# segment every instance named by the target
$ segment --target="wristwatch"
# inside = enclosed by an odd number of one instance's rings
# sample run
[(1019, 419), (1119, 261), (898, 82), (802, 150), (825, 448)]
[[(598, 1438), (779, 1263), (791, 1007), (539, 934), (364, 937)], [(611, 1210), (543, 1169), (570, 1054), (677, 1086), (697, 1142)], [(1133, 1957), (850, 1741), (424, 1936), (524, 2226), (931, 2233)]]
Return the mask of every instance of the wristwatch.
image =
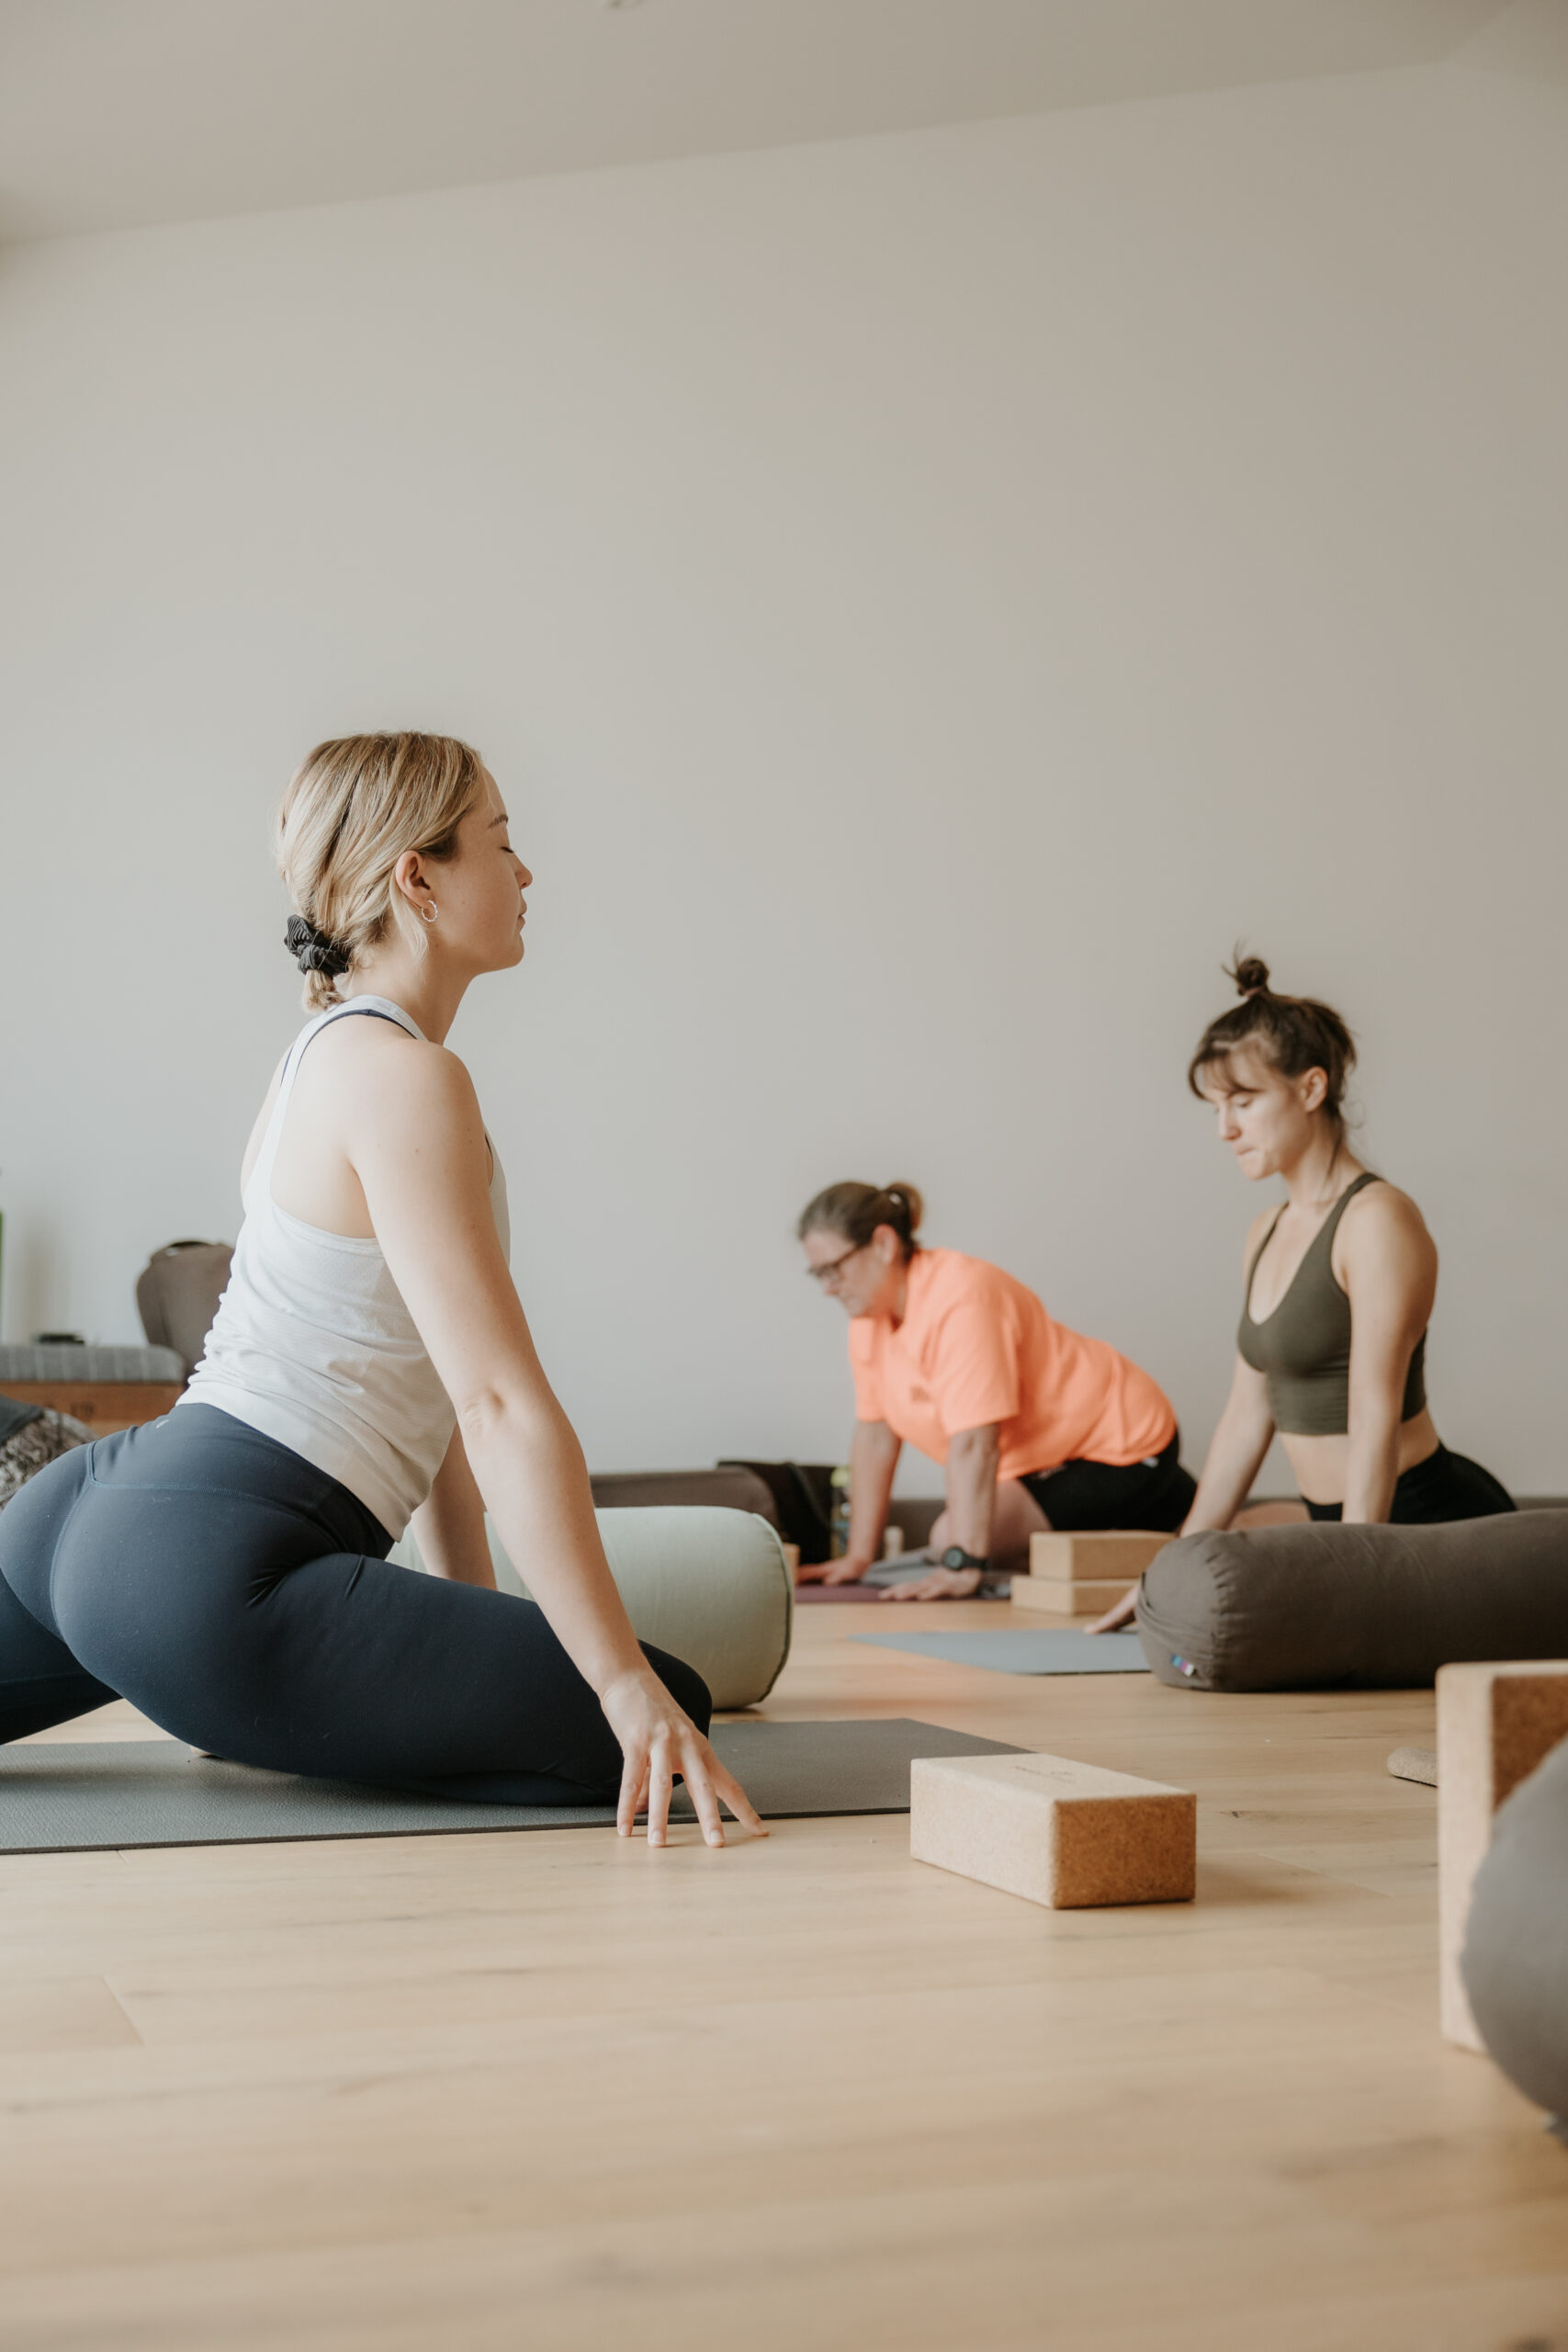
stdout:
[(953, 1571), (976, 1570), (984, 1575), (988, 1572), (990, 1565), (988, 1557), (974, 1555), (957, 1544), (949, 1546), (941, 1556), (940, 1566)]

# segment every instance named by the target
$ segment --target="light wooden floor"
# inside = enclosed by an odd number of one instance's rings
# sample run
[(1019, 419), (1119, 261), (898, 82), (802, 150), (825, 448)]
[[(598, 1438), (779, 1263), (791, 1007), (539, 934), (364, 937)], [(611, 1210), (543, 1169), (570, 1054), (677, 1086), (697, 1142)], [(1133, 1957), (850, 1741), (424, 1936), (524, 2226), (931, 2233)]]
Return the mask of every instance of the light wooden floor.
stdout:
[[(849, 1642), (891, 1610), (802, 1609), (795, 1657), (766, 1712), (782, 1717), (901, 1713), (1191, 1785), (1201, 1796), (1200, 1899), (1192, 1905), (1054, 1915), (908, 1860), (902, 1817), (778, 1824), (767, 1843), (654, 1854), (598, 1830), (0, 1860), (1, 2341), (8, 2352), (588, 2352), (709, 2344), (739, 2352), (1543, 2352), (1568, 2345), (1568, 2157), (1487, 2062), (1447, 2049), (1436, 2034), (1434, 1792), (1386, 1776), (1392, 1747), (1433, 1739), (1431, 1693), (1227, 1699), (1161, 1689), (1145, 1677), (1025, 1679), (942, 1666)], [(915, 1622), (1002, 1624), (1006, 1609), (969, 1603)], [(125, 1738), (136, 1719), (111, 1708), (77, 1734)]]

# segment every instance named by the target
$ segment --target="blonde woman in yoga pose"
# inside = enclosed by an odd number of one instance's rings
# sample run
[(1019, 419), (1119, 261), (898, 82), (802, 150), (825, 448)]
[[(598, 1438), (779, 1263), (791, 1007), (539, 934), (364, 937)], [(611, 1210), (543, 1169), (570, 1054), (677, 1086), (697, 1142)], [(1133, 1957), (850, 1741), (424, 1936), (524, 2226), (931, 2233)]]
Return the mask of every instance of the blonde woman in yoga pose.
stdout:
[[(1219, 1135), (1249, 1181), (1280, 1178), (1287, 1199), (1253, 1220), (1245, 1247), (1244, 1301), (1231, 1393), (1213, 1438), (1183, 1534), (1235, 1524), (1277, 1430), (1296, 1476), (1307, 1518), (1354, 1523), (1442, 1521), (1512, 1511), (1514, 1501), (1489, 1471), (1442, 1445), (1427, 1405), (1424, 1374), (1427, 1329), (1437, 1294), (1438, 1253), (1414, 1201), (1360, 1163), (1349, 1145), (1342, 1102), (1356, 1047), (1340, 1014), (1318, 1001), (1275, 994), (1259, 958), (1239, 959), (1233, 975), (1242, 1001), (1209, 1025), (1189, 1067), (1190, 1088), (1216, 1110)], [(1107, 1631), (1133, 1617), (1136, 1586), (1093, 1629)]]
[[(244, 1216), (229, 1286), (190, 1387), (169, 1416), (70, 1453), (38, 1474), (0, 1516), (0, 1738), (12, 1738), (123, 1695), (175, 1736), (237, 1762), (476, 1800), (547, 1805), (616, 1802), (623, 1836), (646, 1806), (649, 1844), (663, 1845), (673, 1779), (682, 1777), (709, 1846), (723, 1845), (720, 1802), (753, 1834), (762, 1825), (706, 1741), (710, 1694), (689, 1666), (637, 1643), (604, 1556), (581, 1447), (542, 1370), (507, 1264), (506, 1189), (467, 1069), (445, 1044), (469, 983), (523, 960), (525, 871), (497, 786), (477, 753), (451, 738), (396, 733), (323, 742), (298, 770), (282, 806), (278, 863), (297, 911), (286, 941), (306, 976), (307, 1023), (275, 1074), (243, 1157)], [(496, 1591), (483, 1525), (486, 1504), (535, 1601)], [(390, 1565), (385, 1555), (412, 1520), (430, 1577)]]

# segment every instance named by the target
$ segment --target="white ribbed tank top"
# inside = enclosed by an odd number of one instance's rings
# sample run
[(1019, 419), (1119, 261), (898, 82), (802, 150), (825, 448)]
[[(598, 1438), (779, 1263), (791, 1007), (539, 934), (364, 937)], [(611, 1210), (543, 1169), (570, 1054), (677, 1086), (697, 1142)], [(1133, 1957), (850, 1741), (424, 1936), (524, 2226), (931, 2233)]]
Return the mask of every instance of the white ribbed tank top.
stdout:
[[(279, 1442), (354, 1493), (395, 1540), (427, 1495), (451, 1440), (456, 1416), (377, 1242), (312, 1227), (280, 1208), (271, 1196), (272, 1171), (295, 1078), (305, 1049), (322, 1027), (340, 1018), (378, 1013), (423, 1041), (412, 1018), (389, 999), (362, 997), (320, 1014), (302, 1029), (286, 1061), (274, 1107), (243, 1198), (244, 1214), (231, 1272), (204, 1353), (180, 1401), (210, 1405)], [(509, 1253), (510, 1233), (504, 1176), (492, 1145), (491, 1204), (503, 1253)]]

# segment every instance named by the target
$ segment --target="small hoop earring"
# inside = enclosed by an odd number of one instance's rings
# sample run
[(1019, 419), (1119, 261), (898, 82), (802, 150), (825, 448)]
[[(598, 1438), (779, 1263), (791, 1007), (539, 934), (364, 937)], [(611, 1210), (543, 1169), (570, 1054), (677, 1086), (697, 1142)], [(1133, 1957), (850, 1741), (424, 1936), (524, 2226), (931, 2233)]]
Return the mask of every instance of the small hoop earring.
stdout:
[(434, 922), (437, 917), (437, 909), (434, 901), (431, 900), (423, 905), (421, 910), (423, 920), (427, 922)]

